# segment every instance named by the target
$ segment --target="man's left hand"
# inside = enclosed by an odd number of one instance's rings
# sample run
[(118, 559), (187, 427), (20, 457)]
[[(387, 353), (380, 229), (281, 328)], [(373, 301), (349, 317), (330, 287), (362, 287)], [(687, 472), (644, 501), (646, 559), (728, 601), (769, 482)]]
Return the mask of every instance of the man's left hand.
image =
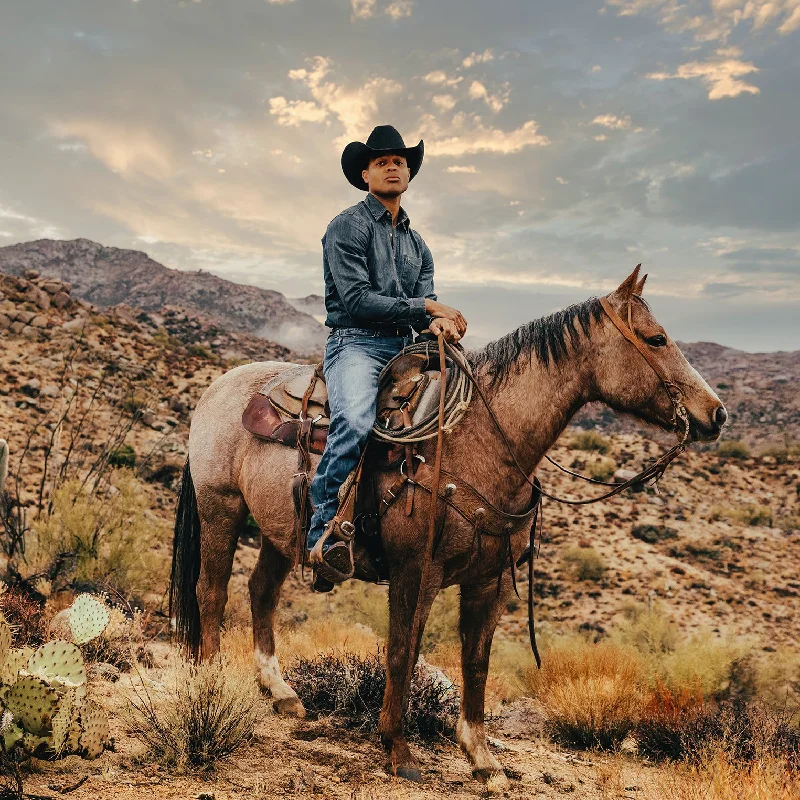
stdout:
[(429, 326), (430, 331), (436, 335), (442, 334), (447, 342), (457, 343), (461, 337), (458, 331), (458, 328), (455, 322), (446, 318), (437, 318), (432, 320)]

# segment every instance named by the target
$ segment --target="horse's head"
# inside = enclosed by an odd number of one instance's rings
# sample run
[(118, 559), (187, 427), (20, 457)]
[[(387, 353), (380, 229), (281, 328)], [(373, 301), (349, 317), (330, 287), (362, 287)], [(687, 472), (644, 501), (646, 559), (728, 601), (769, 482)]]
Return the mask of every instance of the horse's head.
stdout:
[[(638, 268), (612, 293), (600, 300), (606, 312), (601, 324), (607, 329), (596, 375), (597, 387), (601, 399), (616, 410), (628, 413), (667, 430), (676, 430), (681, 438), (688, 422), (688, 440), (714, 441), (718, 438), (727, 419), (727, 412), (719, 398), (699, 374), (688, 362), (678, 347), (658, 322), (641, 296), (647, 275), (640, 278)], [(686, 412), (685, 422), (681, 420), (681, 406)]]

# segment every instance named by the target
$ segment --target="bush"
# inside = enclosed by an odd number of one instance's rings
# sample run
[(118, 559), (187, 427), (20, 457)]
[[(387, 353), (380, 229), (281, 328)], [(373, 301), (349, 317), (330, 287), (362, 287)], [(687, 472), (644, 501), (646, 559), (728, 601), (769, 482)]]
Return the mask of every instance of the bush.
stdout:
[(633, 728), (637, 721), (642, 703), (645, 678), (641, 658), (631, 649), (608, 642), (592, 644), (580, 639), (559, 643), (544, 653), (542, 670), (529, 669), (524, 678), (527, 688), (541, 701), (547, 716), (547, 728), (552, 738), (562, 744), (584, 748), (591, 747), (611, 748), (619, 744)]
[(679, 638), (677, 628), (659, 604), (648, 605), (633, 602), (623, 605), (621, 610), (625, 621), (615, 626), (611, 636), (612, 640), (623, 646), (631, 647), (646, 656), (661, 655), (673, 651), (677, 645)]
[(713, 506), (709, 514), (709, 519), (714, 520), (724, 520), (748, 526), (763, 526), (772, 527), (773, 521), (772, 509), (768, 506), (761, 506), (754, 504), (746, 504), (739, 507), (721, 506)]
[(717, 451), (718, 456), (722, 458), (741, 459), (748, 459), (752, 456), (749, 446), (744, 442), (740, 440), (728, 440), (723, 442), (718, 446)]
[(678, 534), (676, 529), (664, 525), (646, 524), (640, 524), (632, 526), (631, 535), (638, 540), (651, 544), (656, 544), (660, 542), (676, 538)]
[(13, 628), (15, 647), (19, 648), (25, 646), (37, 648), (47, 640), (48, 622), (43, 603), (16, 587), (5, 588), (4, 584), (0, 583), (0, 618), (4, 618)]
[(562, 559), (578, 580), (596, 582), (602, 579), (606, 570), (605, 562), (600, 555), (594, 549), (577, 547), (568, 549), (563, 555)]
[(109, 461), (110, 466), (117, 468), (121, 467), (134, 468), (136, 463), (136, 455), (132, 446), (124, 444), (110, 452)]
[(655, 760), (677, 760), (683, 757), (685, 751), (684, 740), (688, 730), (704, 712), (702, 693), (684, 688), (675, 693), (659, 682), (645, 704), (641, 718), (636, 725), (635, 736), (639, 754)]
[(54, 590), (70, 586), (114, 589), (124, 598), (129, 599), (147, 591), (159, 591), (166, 583), (168, 561), (153, 549), (168, 540), (169, 531), (166, 523), (155, 519), (146, 511), (147, 503), (143, 501), (143, 488), (130, 472), (121, 469), (114, 474), (111, 490), (101, 497), (82, 489), (78, 481), (68, 481), (54, 493), (52, 512), (35, 523), (27, 555), (28, 565), (33, 573), (48, 572)]
[(594, 451), (605, 454), (611, 451), (611, 440), (594, 431), (584, 431), (573, 436), (569, 443), (570, 448), (585, 451)]
[(151, 756), (165, 765), (183, 770), (192, 767), (209, 768), (249, 741), (256, 725), (266, 713), (264, 702), (251, 670), (218, 656), (213, 660), (198, 666), (178, 658), (172, 666), (170, 676), (159, 683), (143, 679), (133, 686), (123, 713), (123, 719), (130, 734), (146, 746)]
[[(347, 727), (371, 731), (377, 728), (386, 682), (384, 658), (380, 652), (365, 657), (352, 654), (319, 656), (312, 659), (298, 658), (286, 674), (286, 679), (294, 688), (307, 710), (319, 713), (327, 713), (344, 722)], [(406, 732), (410, 736), (425, 740), (431, 740), (443, 735), (452, 739), (459, 710), (458, 690), (441, 673), (426, 666), (417, 665), (413, 675), (406, 721)]]
[(594, 461), (590, 461), (587, 465), (587, 475), (595, 480), (604, 481), (609, 481), (613, 476), (616, 470), (616, 465), (614, 461), (608, 458), (601, 458)]

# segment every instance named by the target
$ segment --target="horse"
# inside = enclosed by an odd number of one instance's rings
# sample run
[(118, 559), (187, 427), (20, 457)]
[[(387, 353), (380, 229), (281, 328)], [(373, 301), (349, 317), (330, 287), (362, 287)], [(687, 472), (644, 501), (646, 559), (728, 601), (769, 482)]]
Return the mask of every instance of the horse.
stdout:
[[(580, 408), (595, 400), (661, 429), (680, 432), (672, 389), (679, 392), (686, 441), (717, 440), (728, 414), (718, 397), (656, 320), (642, 295), (646, 275), (639, 279), (639, 267), (611, 295), (586, 301), (527, 324), (469, 356), (476, 384), (486, 396), (487, 406), (473, 400), (464, 418), (443, 443), (443, 464), (500, 509), (515, 515), (530, 506), (532, 479), (538, 464)], [(248, 582), (252, 613), (255, 667), (260, 685), (271, 694), (276, 713), (304, 717), (304, 706), (282, 675), (275, 653), (274, 616), (282, 584), (295, 563), (296, 548), (291, 484), (297, 457), (293, 449), (256, 438), (244, 430), (240, 418), (250, 398), (265, 383), (291, 363), (264, 362), (238, 366), (215, 380), (203, 395), (194, 411), (176, 521), (170, 596), (183, 646), (196, 657), (207, 660), (219, 652), (221, 624), (236, 545), (250, 511), (261, 531), (260, 554)], [(530, 529), (526, 523), (509, 532), (510, 542), (488, 539), (475, 552), (473, 527), (456, 514), (449, 514), (422, 587), (425, 526), (430, 501), (427, 494), (406, 517), (403, 502), (392, 505), (382, 518), (381, 535), (390, 566), (386, 688), (379, 720), (379, 735), (388, 756), (387, 769), (393, 775), (419, 781), (422, 774), (404, 736), (403, 721), (409, 690), (410, 663), (417, 661), (424, 623), (440, 589), (460, 585), (461, 703), (455, 735), (478, 780), (504, 781), (501, 764), (488, 749), (484, 723), (484, 698), (493, 633), (513, 588), (508, 556), (517, 561), (529, 543)], [(397, 479), (395, 471), (377, 474), (378, 498)], [(628, 320), (634, 342), (624, 336), (611, 317)], [(507, 451), (491, 418), (493, 413), (515, 453)], [(408, 641), (416, 613), (419, 631), (416, 641)], [(430, 460), (434, 442), (426, 442), (420, 452)]]

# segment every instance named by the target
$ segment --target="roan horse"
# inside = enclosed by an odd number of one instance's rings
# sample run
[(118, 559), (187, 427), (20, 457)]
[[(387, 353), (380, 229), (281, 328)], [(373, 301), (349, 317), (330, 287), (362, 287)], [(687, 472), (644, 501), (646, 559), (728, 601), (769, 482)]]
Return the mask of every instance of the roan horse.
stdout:
[[(275, 654), (274, 615), (282, 585), (295, 558), (291, 478), (296, 468), (296, 453), (283, 445), (257, 440), (242, 428), (241, 415), (251, 396), (275, 374), (293, 365), (264, 361), (238, 367), (217, 379), (203, 395), (194, 413), (176, 523), (171, 598), (180, 637), (189, 651), (205, 660), (219, 652), (221, 624), (235, 549), (249, 509), (262, 532), (260, 556), (249, 581), (253, 623), (255, 662), (261, 686), (271, 693), (277, 713), (304, 716), (303, 704), (283, 679)], [(595, 400), (666, 430), (677, 429), (673, 404), (654, 368), (613, 324), (597, 298), (527, 324), (470, 356), (476, 378), (529, 477), (574, 415), (584, 404)], [(392, 506), (382, 519), (382, 537), (390, 564), (387, 683), (378, 727), (392, 774), (420, 781), (420, 770), (404, 736), (403, 717), (409, 690), (409, 660), (418, 658), (419, 641), (408, 641), (418, 601), (423, 626), (439, 589), (456, 584), (460, 586), (460, 635), (462, 646), (462, 701), (456, 736), (477, 777), (503, 783), (502, 766), (488, 749), (484, 726), (484, 697), (493, 633), (513, 587), (509, 570), (504, 571), (498, 590), (498, 575), (508, 562), (508, 542), (487, 538), (478, 553), (474, 547), (473, 528), (455, 514), (450, 514), (419, 598), (429, 497), (425, 495), (408, 518), (401, 502)], [(719, 399), (660, 326), (641, 297), (644, 282), (635, 270), (606, 300), (627, 321), (654, 364), (680, 392), (688, 417), (688, 439), (709, 441), (717, 439), (728, 416)], [(469, 411), (444, 444), (443, 464), (499, 508), (512, 514), (528, 508), (531, 488), (504, 447), (485, 407), (474, 398)], [(524, 523), (511, 532), (511, 550), (516, 561), (528, 544), (529, 525)], [(378, 476), (378, 497), (396, 478), (395, 471)], [(431, 461), (432, 441), (421, 448)]]

